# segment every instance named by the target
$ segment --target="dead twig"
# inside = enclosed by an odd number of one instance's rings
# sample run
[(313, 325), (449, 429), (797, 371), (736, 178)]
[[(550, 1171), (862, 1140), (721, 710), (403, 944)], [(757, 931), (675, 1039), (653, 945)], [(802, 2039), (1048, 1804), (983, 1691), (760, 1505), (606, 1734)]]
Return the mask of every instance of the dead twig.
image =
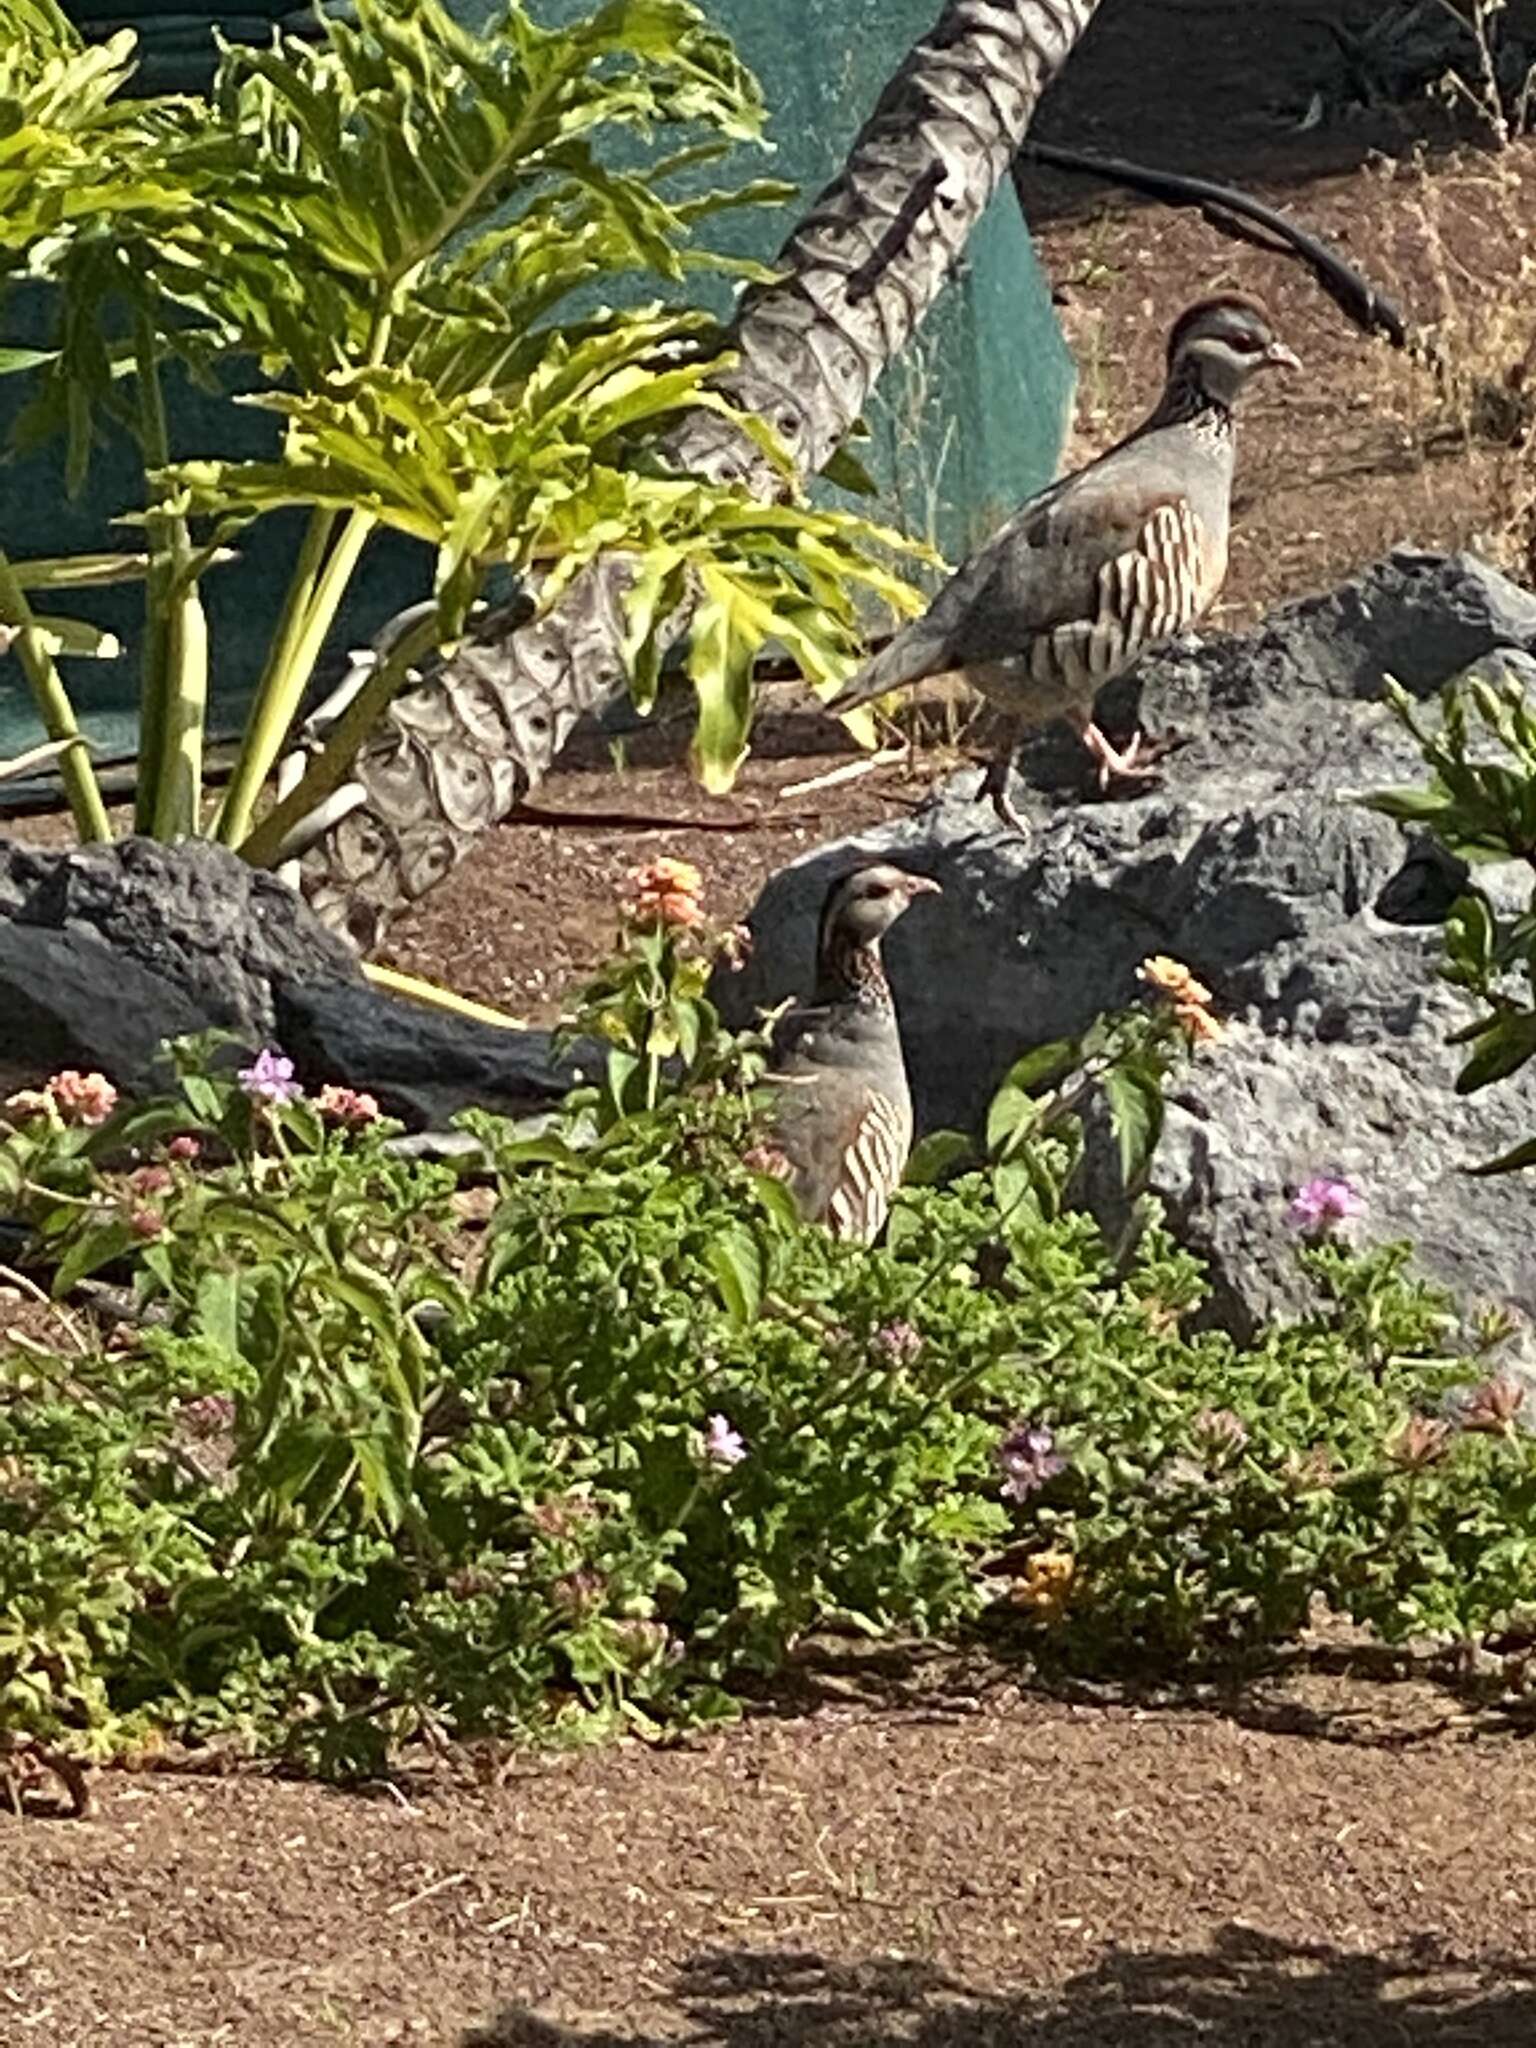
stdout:
[(811, 777), (783, 786), (778, 793), (779, 800), (796, 798), (861, 778), (905, 759), (911, 750), (903, 743), (845, 763)]

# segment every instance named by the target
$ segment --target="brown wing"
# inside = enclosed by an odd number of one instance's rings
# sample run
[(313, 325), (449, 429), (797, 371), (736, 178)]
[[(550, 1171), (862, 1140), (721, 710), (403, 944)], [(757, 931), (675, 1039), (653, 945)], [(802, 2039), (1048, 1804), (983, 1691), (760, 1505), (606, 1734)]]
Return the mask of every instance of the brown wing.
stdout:
[(805, 1217), (825, 1223), (835, 1237), (869, 1243), (883, 1227), (891, 1195), (904, 1173), (911, 1142), (911, 1114), (880, 1091), (846, 1076), (783, 1079), (771, 1139), (762, 1152), (778, 1154), (788, 1169), (768, 1168), (787, 1180)]
[(1088, 699), (1106, 682), (1129, 666), (1144, 649), (1184, 632), (1201, 615), (1219, 591), (1225, 572), (1225, 548), (1183, 497), (1169, 496), (1153, 504), (1131, 536), (1130, 544), (1098, 561), (1081, 611), (1069, 612), (1037, 634), (1027, 648), (1030, 680), (1043, 687), (1056, 686), (1069, 698)]

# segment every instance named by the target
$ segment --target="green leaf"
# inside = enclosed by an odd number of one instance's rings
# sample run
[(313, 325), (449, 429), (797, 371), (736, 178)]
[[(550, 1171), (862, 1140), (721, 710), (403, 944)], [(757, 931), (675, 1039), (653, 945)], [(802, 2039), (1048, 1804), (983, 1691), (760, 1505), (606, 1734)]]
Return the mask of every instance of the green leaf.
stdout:
[(1491, 1161), (1464, 1169), (1471, 1177), (1486, 1177), (1504, 1174), (1536, 1165), (1536, 1138), (1523, 1141), (1510, 1150)]
[(25, 590), (48, 588), (82, 588), (103, 586), (143, 580), (149, 569), (149, 558), (143, 554), (99, 553), (68, 557), (12, 560), (11, 567), (16, 582)]
[(181, 1089), (187, 1103), (197, 1119), (207, 1126), (216, 1126), (220, 1122), (224, 1108), (224, 1095), (218, 1085), (207, 1076), (199, 1073), (187, 1073), (181, 1077)]
[(762, 1250), (754, 1234), (745, 1224), (737, 1222), (724, 1224), (714, 1235), (704, 1251), (726, 1311), (736, 1328), (743, 1328), (753, 1323), (759, 1314), (764, 1287), (764, 1271)]
[(880, 488), (869, 472), (847, 446), (838, 447), (819, 473), (823, 479), (837, 488), (858, 496), (873, 498), (880, 496)]
[(57, 360), (58, 351), (15, 346), (0, 346), (0, 376), (23, 372), (44, 366)]
[(90, 1133), (83, 1148), (85, 1156), (95, 1159), (132, 1149), (143, 1150), (162, 1138), (187, 1131), (189, 1119), (185, 1106), (175, 1101), (153, 1100), (142, 1103), (125, 1104), (104, 1124)]
[(955, 1130), (938, 1130), (928, 1134), (912, 1149), (903, 1178), (907, 1186), (930, 1186), (939, 1184), (976, 1158), (973, 1141), (965, 1134)]
[(696, 609), (691, 625), (687, 668), (698, 698), (698, 719), (692, 755), (701, 780), (712, 795), (728, 792), (745, 755), (753, 708), (752, 680), (755, 655), (771, 626), (771, 616), (730, 577), (711, 565), (701, 570), (704, 599)]
[(113, 634), (84, 621), (66, 619), (54, 616), (35, 615), (34, 623), (42, 637), (47, 651), (55, 656), (98, 659), (117, 659), (122, 653), (121, 644)]
[(1455, 1086), (1458, 1094), (1470, 1094), (1509, 1076), (1536, 1054), (1536, 1012), (1523, 1012), (1500, 1018), (1481, 1031), (1475, 1041), (1476, 1049), (1458, 1074)]
[(1014, 1087), (1005, 1082), (998, 1090), (989, 1105), (985, 1135), (987, 1154), (995, 1158), (1007, 1158), (1038, 1124), (1042, 1105), (1026, 1090)]
[(792, 1190), (781, 1180), (774, 1176), (765, 1174), (753, 1174), (752, 1183), (758, 1199), (776, 1223), (784, 1230), (793, 1232), (801, 1228), (804, 1221)]
[(1082, 1045), (1078, 1038), (1045, 1043), (1032, 1049), (1013, 1064), (1008, 1071), (1003, 1085), (1031, 1093), (1055, 1084), (1081, 1061)]
[(1447, 790), (1432, 784), (1428, 788), (1408, 787), (1369, 794), (1358, 799), (1362, 806), (1403, 822), (1435, 824), (1453, 808), (1453, 799)]
[(114, 1216), (108, 1220), (84, 1227), (63, 1258), (53, 1278), (51, 1292), (55, 1299), (65, 1298), (79, 1282), (103, 1266), (121, 1257), (132, 1247), (141, 1242), (122, 1218)]
[(1138, 1183), (1149, 1167), (1162, 1131), (1164, 1108), (1162, 1093), (1157, 1076), (1131, 1064), (1110, 1067), (1103, 1076), (1102, 1085), (1118, 1147), (1122, 1181), (1128, 1188)]

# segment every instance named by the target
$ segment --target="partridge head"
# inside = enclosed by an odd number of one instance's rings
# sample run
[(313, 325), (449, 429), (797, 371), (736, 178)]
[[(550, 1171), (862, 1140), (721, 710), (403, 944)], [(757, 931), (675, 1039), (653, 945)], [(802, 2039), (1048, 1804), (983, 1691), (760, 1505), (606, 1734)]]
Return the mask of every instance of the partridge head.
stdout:
[(1167, 345), (1168, 382), (1159, 412), (1172, 387), (1183, 384), (1204, 401), (1230, 413), (1254, 374), (1267, 368), (1300, 369), (1300, 359), (1275, 333), (1268, 314), (1260, 302), (1240, 294), (1222, 294), (1203, 299), (1189, 306), (1171, 328)]

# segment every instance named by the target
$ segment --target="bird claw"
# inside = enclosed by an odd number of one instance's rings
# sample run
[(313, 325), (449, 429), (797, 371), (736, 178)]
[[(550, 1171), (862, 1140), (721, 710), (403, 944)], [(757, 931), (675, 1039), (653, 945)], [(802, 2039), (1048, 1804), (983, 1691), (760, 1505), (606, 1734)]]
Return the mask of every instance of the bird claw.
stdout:
[(1018, 812), (1005, 791), (993, 791), (991, 795), (992, 808), (1000, 823), (1005, 829), (1020, 838), (1027, 838), (1031, 835), (1028, 821)]
[(1097, 779), (1101, 792), (1107, 794), (1117, 779), (1143, 785), (1156, 779), (1160, 771), (1157, 765), (1164, 757), (1186, 743), (1183, 736), (1174, 733), (1155, 740), (1142, 731), (1135, 733), (1124, 749), (1117, 749), (1095, 725), (1090, 724), (1083, 731), (1084, 741), (1098, 765)]

